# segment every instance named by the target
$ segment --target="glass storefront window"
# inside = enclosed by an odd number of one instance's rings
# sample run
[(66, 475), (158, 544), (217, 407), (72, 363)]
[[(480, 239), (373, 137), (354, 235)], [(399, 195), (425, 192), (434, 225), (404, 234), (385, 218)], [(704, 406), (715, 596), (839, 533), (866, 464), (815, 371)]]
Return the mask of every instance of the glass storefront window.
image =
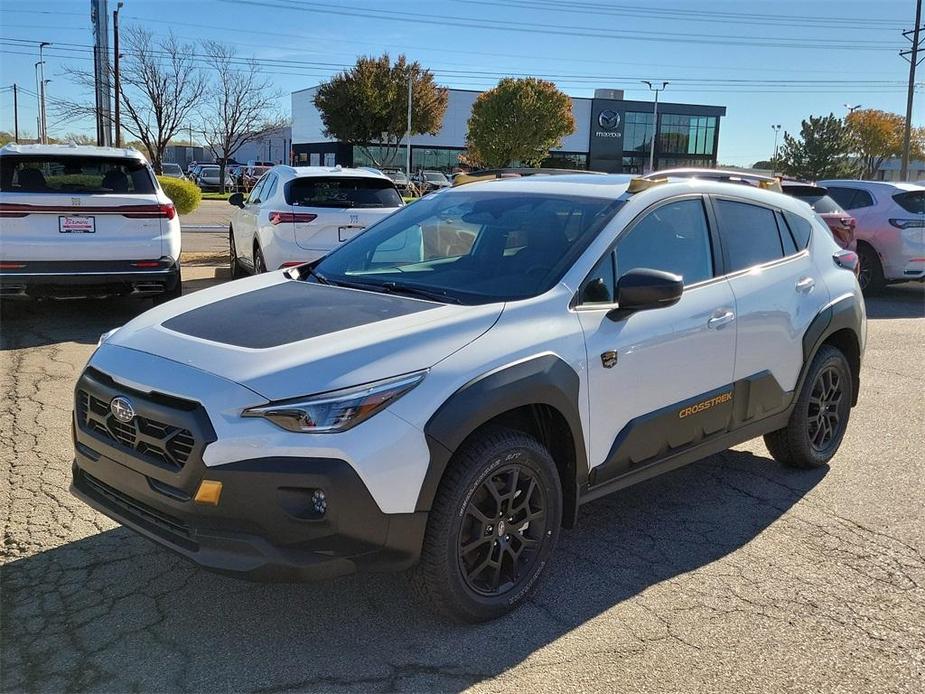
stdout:
[(660, 116), (660, 123), (658, 145), (659, 152), (666, 154), (713, 155), (716, 123), (717, 118), (710, 116), (693, 116), (673, 114), (664, 114)]
[(624, 152), (645, 152), (649, 150), (653, 133), (653, 113), (627, 112), (624, 116), (624, 141), (623, 146)]
[(549, 157), (541, 162), (540, 167), (544, 168), (587, 170), (588, 155), (583, 153), (573, 153), (551, 152)]

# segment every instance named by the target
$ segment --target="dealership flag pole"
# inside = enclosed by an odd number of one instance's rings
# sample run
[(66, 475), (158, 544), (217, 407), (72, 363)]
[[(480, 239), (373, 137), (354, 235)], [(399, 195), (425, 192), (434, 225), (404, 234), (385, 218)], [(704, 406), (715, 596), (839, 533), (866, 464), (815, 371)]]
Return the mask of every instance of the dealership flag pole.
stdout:
[(411, 145), (410, 141), (411, 137), (411, 123), (412, 101), (412, 83), (413, 75), (409, 71), (408, 86), (407, 117), (406, 142), (406, 177), (410, 183), (411, 173), (410, 169), (411, 165)]

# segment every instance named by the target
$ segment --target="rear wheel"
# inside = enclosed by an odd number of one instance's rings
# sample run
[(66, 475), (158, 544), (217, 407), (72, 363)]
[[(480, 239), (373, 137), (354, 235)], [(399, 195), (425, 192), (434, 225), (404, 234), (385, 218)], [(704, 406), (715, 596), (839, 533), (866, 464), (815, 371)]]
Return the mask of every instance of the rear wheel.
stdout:
[(860, 262), (858, 281), (861, 288), (865, 295), (873, 295), (883, 290), (886, 285), (882, 265), (878, 253), (869, 245), (865, 243), (859, 243), (857, 250)]
[(267, 272), (267, 266), (262, 252), (259, 245), (255, 244), (254, 249), (254, 266), (255, 274), (261, 274)]
[(532, 593), (555, 547), (561, 522), (562, 498), (557, 468), (547, 450), (535, 439), (523, 433), (501, 428), (485, 431), (466, 443), (452, 459), (431, 510), (420, 562), (411, 577), (415, 588), (435, 609), (459, 621), (474, 623), (496, 618), (514, 609)]
[(233, 230), (230, 227), (229, 232), (230, 271), (232, 279), (237, 279), (242, 277), (246, 274), (241, 266), (239, 262), (235, 243)]
[(764, 436), (764, 440), (767, 447), (776, 460), (788, 466), (810, 468), (819, 467), (827, 463), (837, 451), (846, 431), (850, 413), (854, 386), (849, 365), (842, 352), (832, 345), (823, 345), (814, 358), (787, 426)]
[(154, 296), (152, 300), (155, 306), (165, 303), (171, 300), (182, 296), (182, 281), (178, 273), (175, 286), (171, 289), (159, 295)]

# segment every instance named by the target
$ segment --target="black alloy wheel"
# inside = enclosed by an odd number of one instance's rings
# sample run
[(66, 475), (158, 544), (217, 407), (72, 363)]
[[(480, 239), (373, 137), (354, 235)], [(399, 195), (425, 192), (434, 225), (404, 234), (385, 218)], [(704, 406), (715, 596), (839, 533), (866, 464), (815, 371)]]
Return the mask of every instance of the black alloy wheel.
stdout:
[(845, 395), (839, 370), (833, 366), (829, 366), (818, 373), (812, 387), (807, 415), (807, 426), (811, 444), (816, 451), (823, 452), (830, 446), (840, 428), (842, 404)]
[(525, 432), (487, 425), (468, 438), (457, 450), (448, 464), (430, 509), (419, 563), (411, 574), (412, 585), (418, 594), (439, 612), (460, 622), (475, 623), (494, 619), (510, 612), (529, 598), (539, 585), (556, 546), (562, 519), (563, 497), (558, 468), (548, 450), (533, 436)]
[(538, 550), (546, 532), (546, 495), (530, 468), (515, 464), (500, 469), (482, 482), (469, 500), (459, 532), (457, 546), (461, 572), (468, 587), (480, 595), (495, 596), (508, 592), (522, 577), (530, 574), (540, 556)]

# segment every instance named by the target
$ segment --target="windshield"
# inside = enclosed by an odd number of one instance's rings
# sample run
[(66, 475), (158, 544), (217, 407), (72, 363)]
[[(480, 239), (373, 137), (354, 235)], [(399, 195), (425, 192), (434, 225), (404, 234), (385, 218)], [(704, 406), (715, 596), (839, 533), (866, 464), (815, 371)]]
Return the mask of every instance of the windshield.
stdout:
[(389, 208), (401, 206), (402, 201), (391, 180), (376, 178), (346, 177), (306, 177), (293, 180), (286, 186), (286, 200), (291, 205), (309, 207), (370, 208)]
[(441, 300), (471, 304), (524, 299), (550, 290), (624, 203), (610, 199), (539, 194), (456, 191), (415, 202), (381, 221), (322, 260), (314, 269), (319, 280), (378, 290), (423, 294)]
[(442, 182), (440, 183), (448, 182), (448, 180), (442, 173), (436, 172), (425, 172), (424, 176), (428, 181), (435, 182)]
[(92, 157), (69, 155), (6, 155), (0, 158), (0, 192), (36, 193), (147, 194), (155, 192), (154, 182), (147, 163), (140, 159)]

